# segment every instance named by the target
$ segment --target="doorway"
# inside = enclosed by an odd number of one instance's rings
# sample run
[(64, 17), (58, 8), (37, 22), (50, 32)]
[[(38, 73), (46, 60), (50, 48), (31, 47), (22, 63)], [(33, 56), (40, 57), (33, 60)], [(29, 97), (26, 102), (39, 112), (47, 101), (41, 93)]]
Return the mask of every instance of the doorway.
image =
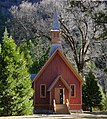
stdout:
[(64, 88), (55, 88), (55, 99), (57, 104), (65, 104), (65, 92)]

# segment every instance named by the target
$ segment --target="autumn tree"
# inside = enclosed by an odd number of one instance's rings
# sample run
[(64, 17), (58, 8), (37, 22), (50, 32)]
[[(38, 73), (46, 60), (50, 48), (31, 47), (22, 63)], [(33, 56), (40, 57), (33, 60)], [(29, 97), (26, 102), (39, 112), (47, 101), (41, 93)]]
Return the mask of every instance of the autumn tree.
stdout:
[(16, 43), (15, 45), (14, 41), (11, 36), (9, 38), (7, 31), (5, 31), (3, 39), (3, 44), (1, 45), (0, 62), (0, 115), (6, 115), (4, 116), (11, 115), (25, 115), (32, 114), (33, 108), (33, 100), (32, 102), (33, 91), (31, 87), (30, 74), (28, 73), (28, 69), (26, 65), (27, 65), (26, 59), (24, 57), (24, 53), (20, 51), (20, 50), (19, 46), (17, 49)]

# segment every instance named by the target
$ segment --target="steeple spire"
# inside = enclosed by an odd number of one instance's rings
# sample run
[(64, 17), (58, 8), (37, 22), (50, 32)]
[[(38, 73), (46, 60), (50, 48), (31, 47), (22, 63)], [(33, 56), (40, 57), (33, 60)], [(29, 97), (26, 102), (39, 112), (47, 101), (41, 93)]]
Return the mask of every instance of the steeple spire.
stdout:
[(57, 15), (56, 10), (55, 8), (54, 13), (53, 22), (51, 31), (51, 35), (52, 41), (51, 40), (52, 43), (50, 51), (50, 56), (54, 53), (56, 49), (60, 49), (58, 50), (62, 51), (62, 49), (60, 37), (60, 27)]
[(54, 16), (53, 21), (52, 28), (51, 32), (53, 29), (54, 31), (58, 30), (59, 32), (60, 28), (57, 16), (56, 9), (54, 11)]

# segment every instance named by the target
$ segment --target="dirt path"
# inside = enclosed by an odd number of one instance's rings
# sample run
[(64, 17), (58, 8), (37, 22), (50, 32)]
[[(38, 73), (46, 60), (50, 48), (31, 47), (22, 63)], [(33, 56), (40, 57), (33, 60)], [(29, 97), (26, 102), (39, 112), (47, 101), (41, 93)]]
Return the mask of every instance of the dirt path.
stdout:
[(55, 114), (57, 115), (52, 115), (38, 114), (39, 115), (35, 114), (37, 115), (25, 116), (16, 116), (4, 117), (0, 117), (0, 119), (38, 119), (36, 118), (41, 119), (107, 119), (107, 115), (105, 114), (95, 114), (97, 113), (93, 114), (89, 114), (83, 113), (82, 114), (78, 113), (74, 113), (70, 115), (63, 115), (65, 114), (61, 115), (59, 115)]

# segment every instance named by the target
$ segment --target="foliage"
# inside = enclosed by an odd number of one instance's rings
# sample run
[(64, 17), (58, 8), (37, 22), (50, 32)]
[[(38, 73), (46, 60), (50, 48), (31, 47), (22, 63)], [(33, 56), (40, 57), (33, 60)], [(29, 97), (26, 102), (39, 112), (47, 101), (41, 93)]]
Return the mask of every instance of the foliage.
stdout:
[(95, 77), (91, 71), (90, 71), (87, 76), (85, 82), (85, 84), (83, 86), (83, 107), (85, 107), (89, 109), (91, 111), (92, 111), (92, 107), (95, 108), (96, 107), (100, 107), (101, 106), (102, 98), (102, 94), (97, 82), (97, 80), (95, 80)]
[[(41, 42), (40, 46), (43, 44), (46, 49), (47, 45), (44, 43), (48, 40), (46, 39), (51, 40), (50, 36), (50, 32), (54, 8), (55, 6), (57, 10), (60, 23), (62, 35), (62, 43), (64, 51), (67, 57), (70, 61), (81, 74), (85, 75), (91, 68), (91, 63), (96, 64), (96, 70), (103, 70), (101, 71), (96, 71), (97, 77), (99, 78), (96, 78), (103, 81), (100, 82), (105, 82), (101, 79), (106, 79), (103, 74), (106, 70), (105, 66), (107, 57), (107, 51), (103, 49), (107, 46), (106, 37), (107, 39), (106, 16), (107, 10), (103, 1), (88, 1), (80, 0), (82, 1), (68, 0), (57, 0), (59, 1), (53, 0), (44, 0), (37, 4), (33, 4), (29, 2), (24, 1), (18, 6), (12, 6), (10, 10), (12, 16), (8, 23), (8, 26), (10, 30), (10, 32), (15, 39), (16, 44), (20, 44), (23, 42), (23, 38), (25, 38), (27, 42), (30, 38), (34, 46), (35, 47), (36, 47), (35, 42), (37, 42), (39, 38), (43, 40), (45, 42)], [(38, 66), (41, 67), (39, 61), (41, 60), (41, 56), (37, 55), (40, 57), (34, 59), (38, 59), (36, 60), (32, 59), (34, 63), (33, 64), (32, 71), (30, 71), (35, 73), (36, 69), (39, 70), (40, 68), (34, 66)], [(37, 50), (41, 52), (41, 49), (36, 49), (35, 51)], [(32, 54), (36, 54), (33, 50)], [(98, 76), (100, 75), (101, 77)]]
[(106, 68), (107, 56), (107, 40), (103, 40), (100, 45), (101, 45), (100, 48), (101, 46), (100, 50), (101, 54), (96, 58), (95, 62), (96, 66), (100, 69), (105, 69)]
[[(27, 40), (31, 39), (31, 40), (35, 38), (36, 37), (45, 37), (46, 40), (48, 38), (50, 41), (50, 30), (49, 32), (50, 24), (50, 17), (48, 13), (51, 12), (46, 10), (45, 9), (50, 6), (43, 4), (33, 4), (29, 2), (26, 1), (24, 2), (18, 6), (12, 6), (10, 10), (10, 12), (13, 17), (12, 16), (9, 22), (8, 20), (8, 26), (10, 30), (10, 32), (15, 39), (15, 40), (19, 45), (22, 42), (23, 38)], [(20, 38), (19, 36), (20, 33)], [(52, 10), (50, 11), (52, 12)]]
[[(100, 51), (98, 54), (97, 50), (98, 51), (100, 47), (97, 47), (98, 43), (97, 40), (103, 38), (101, 39), (105, 38), (100, 34), (104, 32), (105, 22), (103, 22), (102, 23), (102, 19), (99, 19), (100, 14), (105, 14), (105, 10), (104, 3), (100, 1), (86, 1), (80, 0), (82, 1), (66, 0), (63, 1), (59, 0), (57, 2), (54, 0), (49, 0), (45, 1), (41, 1), (40, 4), (32, 4), (29, 2), (23, 2), (18, 6), (16, 6), (12, 7), (10, 11), (13, 17), (10, 20), (10, 31), (13, 35), (13, 36), (17, 37), (17, 42), (21, 42), (22, 37), (23, 38), (27, 39), (25, 40), (31, 39), (31, 40), (38, 36), (42, 38), (45, 37), (45, 42), (47, 38), (48, 39), (50, 40), (50, 31), (51, 27), (52, 17), (54, 6), (58, 9), (58, 14), (60, 17), (59, 21), (60, 21), (62, 31), (62, 35), (64, 39), (68, 45), (63, 44), (64, 48), (64, 52), (66, 52), (66, 50), (65, 46), (70, 48), (69, 49), (68, 53), (71, 52), (68, 58), (74, 61), (79, 72), (83, 73), (88, 61), (93, 60), (101, 54)], [(98, 20), (101, 21), (102, 25), (98, 23)], [(104, 17), (103, 21), (105, 21)], [(55, 2), (56, 4), (53, 3)], [(20, 38), (19, 36), (20, 33)]]
[(50, 45), (49, 42), (45, 42), (44, 44), (41, 38), (35, 38), (35, 39), (28, 41), (24, 40), (20, 45), (21, 49), (24, 53), (24, 55), (27, 60), (27, 66), (29, 70), (30, 73), (33, 74), (38, 73), (38, 72), (42, 67), (48, 59), (49, 49), (50, 49), (49, 46)]
[(1, 43), (0, 45), (0, 54), (1, 52)]
[[(7, 19), (6, 16), (3, 15), (1, 11), (1, 7), (0, 9), (0, 39), (2, 38), (4, 29), (6, 24), (5, 21), (6, 23)], [(0, 42), (1, 42), (2, 41), (0, 41)]]
[(107, 68), (105, 68), (104, 71), (105, 72), (107, 73)]
[(95, 47), (97, 46), (99, 42), (96, 40), (99, 40), (99, 36), (103, 31), (103, 24), (105, 23), (99, 24), (98, 24), (96, 20), (97, 20), (96, 14), (103, 13), (104, 13), (105, 8), (103, 2), (97, 1), (82, 1), (84, 0), (79, 1), (71, 0), (67, 0), (67, 2), (65, 2), (65, 6), (63, 7), (64, 11), (64, 13), (61, 13), (61, 17), (60, 21), (62, 28), (62, 34), (66, 41), (69, 45), (71, 49), (72, 54), (73, 52), (73, 57), (75, 61), (77, 68), (79, 72), (83, 73), (85, 67), (90, 60), (94, 60), (99, 54), (98, 49), (99, 51), (99, 47)]
[(30, 54), (32, 58), (33, 63), (31, 69), (30, 67), (30, 72), (33, 73), (38, 73), (39, 70), (40, 72), (40, 70), (44, 64), (45, 64), (48, 59), (49, 49), (50, 49), (49, 46), (49, 42), (46, 42), (46, 40), (44, 44), (43, 41), (41, 38), (35, 38), (37, 39), (32, 42), (30, 42)]
[(106, 67), (106, 56), (104, 55), (100, 55), (102, 56), (97, 57), (95, 63), (98, 68), (103, 69)]
[(27, 63), (24, 57), (24, 53), (20, 51), (20, 50), (19, 46), (17, 49), (16, 43), (15, 45), (14, 41), (11, 36), (9, 38), (7, 31), (5, 31), (3, 39), (3, 43), (1, 47), (0, 64), (0, 115), (24, 115), (31, 114), (33, 110), (32, 103), (33, 89), (32, 91), (31, 85), (30, 76), (28, 72), (28, 68), (26, 67)]
[[(29, 41), (23, 40), (24, 41), (20, 44), (21, 50), (22, 51), (24, 52), (24, 55), (27, 60), (27, 66), (28, 68), (30, 73), (33, 74), (38, 73), (38, 72), (42, 67), (48, 59), (49, 49), (50, 49), (49, 46), (50, 45), (49, 42), (47, 42), (43, 43), (42, 39), (40, 38), (36, 38), (31, 41), (30, 39)], [(43, 45), (44, 43), (46, 45)]]
[[(37, 73), (41, 68), (44, 64), (48, 58), (49, 48), (50, 44), (50, 22), (47, 21), (50, 21), (50, 17), (47, 10), (46, 11), (43, 9), (47, 8), (46, 6), (45, 4), (33, 4), (29, 2), (25, 1), (27, 2), (21, 2), (23, 3), (18, 6), (13, 6), (10, 10), (11, 13), (13, 17), (12, 16), (9, 22), (8, 21), (8, 26), (10, 30), (10, 32), (14, 38), (16, 43), (21, 46), (21, 50), (24, 51), (25, 54), (30, 54), (31, 58), (30, 60), (30, 57), (27, 57), (28, 61), (31, 61), (28, 63), (33, 65), (28, 66), (29, 68), (29, 72), (32, 73)], [(49, 40), (47, 40), (48, 38)], [(31, 60), (32, 58), (32, 62)], [(26, 50), (27, 49), (29, 50)]]
[(103, 110), (106, 111), (107, 111), (107, 95), (105, 95), (105, 96), (102, 103), (103, 103)]
[(31, 45), (31, 41), (26, 42), (25, 39), (20, 45), (21, 51), (25, 52), (24, 53), (24, 56), (27, 61), (27, 66), (29, 70), (30, 73), (30, 70), (32, 67), (33, 62), (30, 51)]

